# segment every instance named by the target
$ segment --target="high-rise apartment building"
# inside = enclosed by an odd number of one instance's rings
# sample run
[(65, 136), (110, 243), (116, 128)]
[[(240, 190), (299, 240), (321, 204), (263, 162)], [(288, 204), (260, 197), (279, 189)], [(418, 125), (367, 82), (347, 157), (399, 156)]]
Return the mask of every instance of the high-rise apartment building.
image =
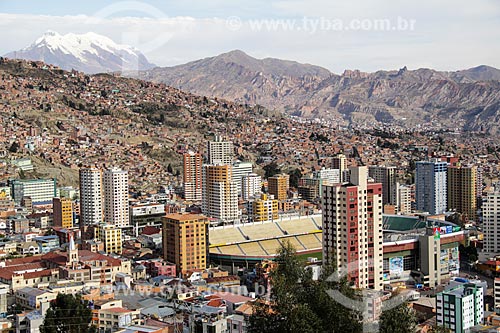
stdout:
[(11, 181), (11, 192), (13, 196), (15, 203), (19, 205), (24, 197), (28, 197), (31, 198), (32, 204), (42, 204), (51, 203), (53, 198), (56, 197), (56, 178), (52, 179), (18, 179)]
[(104, 251), (108, 254), (114, 253), (115, 254), (122, 254), (122, 230), (118, 227), (114, 225), (110, 224), (98, 224), (94, 229), (95, 235), (94, 239), (101, 241), (104, 245)]
[(482, 206), (483, 224), (484, 239), (483, 244), (483, 252), (493, 255), (500, 254), (500, 188), (497, 187), (496, 189), (488, 193), (486, 197), (483, 200)]
[(249, 174), (242, 177), (242, 199), (244, 200), (248, 200), (257, 196), (260, 195), (262, 188), (262, 177), (254, 173)]
[(392, 166), (369, 166), (369, 176), (377, 183), (382, 183), (382, 198), (383, 206), (387, 204), (397, 206), (397, 171), (396, 167)]
[(466, 167), (457, 165), (455, 166), (449, 166), (447, 172), (447, 190), (448, 210), (455, 210), (463, 215), (466, 220), (477, 220), (477, 199), (476, 190), (477, 186), (476, 181), (476, 174), (477, 168), (473, 166)]
[(223, 141), (222, 137), (216, 136), (214, 141), (209, 141), (207, 149), (208, 157), (208, 164), (227, 164), (231, 165), (233, 162), (234, 152), (233, 143), (228, 141)]
[(429, 161), (420, 161), (416, 163), (416, 171), (415, 175), (416, 189), (416, 209), (420, 211), (428, 212), (433, 215), (445, 213), (447, 208), (447, 162), (444, 162), (437, 159), (433, 159)]
[(494, 310), (497, 311), (500, 309), (500, 277), (495, 277), (494, 280), (494, 287), (493, 291), (494, 301)]
[(67, 228), (73, 228), (73, 203), (71, 199), (67, 198), (53, 198), (53, 222), (54, 226), (58, 227)]
[(238, 195), (242, 195), (242, 178), (247, 175), (251, 174), (253, 170), (253, 165), (249, 162), (245, 162), (237, 161), (232, 164), (232, 181), (236, 184), (238, 191)]
[(184, 196), (186, 200), (191, 201), (197, 201), (197, 202), (202, 200), (202, 166), (203, 160), (201, 154), (190, 151), (190, 152), (183, 154), (183, 180)]
[(339, 170), (340, 178), (340, 182), (344, 182), (347, 181), (345, 176), (348, 171), (347, 160), (346, 156), (343, 154), (339, 154), (333, 158), (332, 161), (332, 167), (333, 169), (337, 169)]
[(468, 332), (472, 327), (482, 323), (484, 316), (484, 302), (483, 287), (470, 283), (448, 290), (446, 290), (436, 295), (436, 320), (438, 325), (449, 329), (454, 333), (461, 333)]
[(269, 194), (273, 195), (276, 200), (280, 201), (288, 199), (289, 181), (289, 174), (279, 174), (268, 178), (268, 190)]
[(482, 202), (480, 201), (483, 194), (483, 168), (479, 167), (477, 167), (476, 172), (476, 192), (477, 200), (479, 200), (478, 203)]
[(323, 180), (322, 184), (327, 185), (331, 185), (339, 183), (341, 183), (341, 174), (339, 169), (332, 169), (322, 168), (321, 170), (315, 171), (313, 173), (313, 178), (315, 179), (319, 179)]
[(117, 168), (113, 168), (105, 171), (103, 175), (104, 193), (104, 209), (105, 223), (112, 224), (118, 227), (125, 227), (129, 226), (129, 204), (128, 181), (128, 172)]
[(411, 214), (411, 191), (412, 193), (411, 187), (406, 185), (401, 184), (397, 184), (397, 209), (399, 214), (406, 215)]
[(86, 226), (103, 222), (103, 199), (102, 176), (101, 170), (96, 168), (83, 168), (79, 170), (80, 186), (80, 226)]
[(203, 193), (202, 210), (204, 215), (217, 219), (221, 222), (234, 222), (239, 218), (237, 185), (232, 180), (231, 165), (203, 165)]
[(175, 264), (178, 272), (186, 273), (188, 270), (199, 269), (204, 269), (207, 267), (209, 243), (209, 225), (208, 218), (202, 215), (185, 213), (187, 214), (169, 214), (162, 219), (163, 225), (163, 245), (164, 259)]
[(341, 270), (346, 268), (348, 279), (358, 288), (370, 288), (378, 290), (382, 289), (383, 279), (383, 245), (382, 222), (382, 185), (378, 183), (367, 183), (368, 171), (366, 167), (352, 167), (350, 171), (350, 183), (338, 184), (330, 186), (324, 186), (323, 195), (323, 259), (327, 262), (332, 263)]

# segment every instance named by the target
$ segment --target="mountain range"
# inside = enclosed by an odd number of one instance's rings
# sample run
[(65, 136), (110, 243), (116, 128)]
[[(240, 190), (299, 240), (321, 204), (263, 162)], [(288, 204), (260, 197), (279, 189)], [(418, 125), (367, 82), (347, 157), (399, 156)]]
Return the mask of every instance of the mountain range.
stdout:
[(115, 72), (119, 71), (142, 70), (153, 68), (155, 65), (149, 62), (143, 54), (138, 50), (130, 46), (118, 44), (109, 38), (95, 33), (75, 34), (71, 33), (63, 35), (53, 31), (48, 31), (30, 45), (18, 51), (10, 52), (4, 57), (28, 60), (41, 61), (58, 66), (66, 70), (76, 70), (88, 73)]
[(155, 67), (137, 50), (129, 46), (116, 44), (109, 38), (92, 33), (63, 35), (53, 32), (47, 32), (27, 48), (7, 54), (7, 58), (18, 58), (44, 61), (66, 69), (76, 69), (87, 73), (106, 72), (120, 72), (125, 76), (161, 83), (196, 94), (211, 97), (218, 97), (250, 105), (261, 105), (269, 109), (295, 116), (328, 120), (343, 126), (353, 125), (371, 127), (384, 124), (397, 125), (405, 127), (428, 126), (435, 128), (454, 128), (487, 132), (491, 134), (500, 134), (500, 70), (484, 65), (469, 69), (451, 72), (439, 71), (423, 68), (409, 71), (406, 67), (397, 70), (381, 71), (367, 73), (356, 70), (346, 70), (340, 75), (318, 66), (273, 58), (256, 59), (238, 50), (172, 67)]
[(159, 67), (149, 70), (123, 74), (146, 80), (164, 83), (180, 89), (207, 96), (215, 96), (250, 104), (258, 104), (293, 115), (309, 118), (320, 118), (335, 121), (343, 125), (353, 124), (371, 126), (384, 123), (396, 124), (410, 126), (423, 123), (431, 123), (450, 128), (459, 128), (469, 130), (482, 130), (497, 134), (497, 124), (500, 119), (500, 70), (487, 66), (482, 66), (454, 72), (445, 72), (428, 69), (409, 70), (405, 67), (398, 70), (367, 73), (356, 70), (347, 70), (341, 75), (335, 74), (322, 67), (271, 58), (256, 59), (241, 51), (236, 50), (213, 57), (203, 59), (172, 67)]

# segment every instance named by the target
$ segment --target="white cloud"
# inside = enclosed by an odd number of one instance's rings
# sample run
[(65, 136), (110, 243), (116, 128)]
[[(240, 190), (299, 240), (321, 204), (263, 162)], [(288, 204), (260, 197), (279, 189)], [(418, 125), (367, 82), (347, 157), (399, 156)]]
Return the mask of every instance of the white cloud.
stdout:
[[(300, 25), (302, 17), (323, 17), (327, 19), (342, 19), (347, 23), (350, 18), (369, 19), (387, 18), (395, 21), (398, 16), (416, 21), (414, 31), (336, 31), (325, 29), (314, 32), (294, 29), (286, 29), (279, 25), (276, 29), (252, 29), (248, 18), (243, 19), (241, 28), (234, 31), (226, 26), (226, 17), (195, 18), (191, 17), (169, 17), (161, 10), (151, 14), (146, 9), (144, 15), (150, 18), (132, 17), (117, 17), (104, 13), (100, 19), (90, 16), (47, 16), (0, 14), (0, 32), (2, 39), (0, 54), (25, 47), (48, 29), (63, 33), (82, 33), (91, 31), (108, 36), (117, 42), (131, 44), (145, 53), (149, 60), (159, 65), (173, 65), (214, 55), (234, 49), (241, 49), (254, 56), (283, 58), (320, 65), (340, 73), (346, 68), (357, 68), (368, 71), (399, 68), (406, 65), (410, 68), (427, 67), (448, 70), (467, 68), (485, 63), (500, 68), (500, 46), (496, 41), (500, 40), (500, 5), (492, 0), (477, 0), (473, 2), (464, 0), (448, 1), (422, 0), (418, 2), (399, 0), (376, 1), (372, 0), (333, 1), (321, 0), (298, 0), (293, 1), (274, 1), (267, 5), (263, 2), (255, 2), (251, 7), (252, 19), (266, 18), (295, 19)], [(221, 12), (228, 15), (238, 14), (234, 4)], [(226, 6), (229, 1), (219, 0), (220, 6)]]

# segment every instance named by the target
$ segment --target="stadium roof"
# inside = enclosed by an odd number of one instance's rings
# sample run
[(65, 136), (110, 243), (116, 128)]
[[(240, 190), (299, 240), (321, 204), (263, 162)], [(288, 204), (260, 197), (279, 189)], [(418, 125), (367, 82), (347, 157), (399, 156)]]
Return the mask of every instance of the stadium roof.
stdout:
[(421, 218), (414, 216), (390, 215), (383, 215), (383, 230), (400, 231), (402, 232), (407, 231), (426, 228), (427, 225), (436, 227), (447, 226), (456, 226), (455, 224), (445, 221), (434, 219), (427, 219), (427, 221)]

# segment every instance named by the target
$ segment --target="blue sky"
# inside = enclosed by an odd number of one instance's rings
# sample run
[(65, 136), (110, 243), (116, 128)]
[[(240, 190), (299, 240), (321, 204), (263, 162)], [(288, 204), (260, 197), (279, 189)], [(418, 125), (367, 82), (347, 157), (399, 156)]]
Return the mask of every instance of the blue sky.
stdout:
[[(320, 65), (337, 73), (346, 69), (368, 70), (429, 67), (444, 70), (456, 70), (484, 64), (500, 68), (500, 1), (494, 0), (348, 0), (224, 0), (202, 1), (193, 0), (177, 1), (103, 1), (91, 0), (74, 2), (70, 1), (0, 0), (0, 54), (26, 47), (47, 30), (53, 30), (62, 33), (84, 33), (90, 31), (105, 35), (120, 43), (131, 44), (141, 50), (155, 64), (167, 66), (215, 55), (235, 49), (240, 49), (258, 58), (273, 57)], [(389, 28), (380, 30), (373, 27), (382, 21), (389, 22)], [(365, 24), (362, 28), (354, 23)]]

